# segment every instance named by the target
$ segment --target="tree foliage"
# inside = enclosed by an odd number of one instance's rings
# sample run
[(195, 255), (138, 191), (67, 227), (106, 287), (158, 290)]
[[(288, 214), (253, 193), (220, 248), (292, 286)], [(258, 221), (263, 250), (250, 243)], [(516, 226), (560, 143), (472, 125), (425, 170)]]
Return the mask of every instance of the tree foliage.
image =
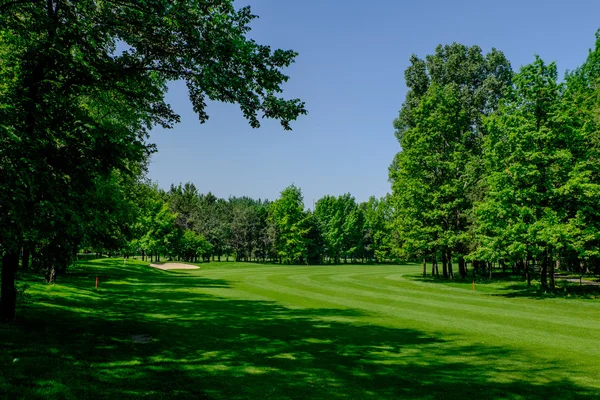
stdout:
[(501, 52), (494, 49), (484, 56), (478, 46), (470, 47), (454, 43), (448, 46), (438, 46), (434, 54), (422, 59), (412, 55), (410, 65), (405, 72), (406, 83), (409, 88), (406, 99), (394, 124), (402, 150), (396, 155), (389, 172), (393, 195), (391, 201), (396, 212), (394, 227), (396, 232), (395, 253), (400, 256), (429, 256), (435, 260), (440, 253), (444, 262), (444, 275), (453, 275), (452, 264), (447, 262), (455, 251), (462, 256), (468, 253), (467, 246), (470, 221), (469, 215), (474, 199), (480, 196), (478, 184), (482, 173), (481, 151), (482, 141), (486, 134), (483, 117), (496, 109), (499, 100), (510, 83), (512, 76), (510, 64)]
[(394, 216), (394, 251), (404, 258), (430, 257), (434, 264), (441, 255), (444, 275), (452, 277), (452, 260), (458, 257), (460, 274), (465, 277), (465, 260), (471, 260), (474, 274), (484, 268), (491, 273), (494, 263), (522, 274), (529, 283), (538, 270), (542, 289), (553, 289), (555, 266), (584, 272), (593, 268), (600, 273), (600, 202), (600, 159), (599, 122), (600, 32), (596, 37), (596, 45), (582, 66), (567, 74), (563, 82), (559, 82), (556, 63), (545, 63), (539, 56), (514, 75), (502, 53), (494, 50), (484, 57), (478, 48), (454, 45), (437, 48), (435, 54), (423, 60), (413, 56), (405, 75), (409, 91), (395, 124), (397, 136), (402, 147), (390, 167)]
[(307, 112), (299, 99), (286, 100), (278, 96), (288, 78), (282, 71), (294, 61), (296, 53), (290, 50), (274, 50), (247, 37), (254, 16), (249, 7), (236, 10), (232, 0), (190, 0), (175, 2), (161, 0), (125, 1), (4, 0), (0, 4), (0, 157), (0, 182), (4, 190), (0, 197), (0, 242), (4, 253), (0, 321), (14, 320), (15, 299), (14, 276), (23, 243), (29, 238), (59, 248), (56, 239), (65, 235), (78, 238), (85, 217), (100, 210), (86, 200), (99, 182), (114, 173), (132, 176), (140, 172), (139, 167), (155, 149), (147, 140), (149, 129), (158, 125), (170, 129), (180, 118), (164, 100), (168, 81), (182, 80), (186, 83), (191, 103), (201, 123), (209, 119), (205, 110), (207, 99), (238, 104), (252, 127), (260, 127), (259, 118), (272, 118), (280, 121), (284, 129), (290, 129), (290, 122)]

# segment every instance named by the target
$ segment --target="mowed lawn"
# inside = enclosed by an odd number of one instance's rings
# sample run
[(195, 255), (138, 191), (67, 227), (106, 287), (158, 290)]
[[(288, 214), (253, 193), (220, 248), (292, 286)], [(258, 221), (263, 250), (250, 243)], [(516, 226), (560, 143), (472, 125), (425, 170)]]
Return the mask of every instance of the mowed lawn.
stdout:
[[(24, 276), (27, 286), (17, 325), (0, 327), (0, 398), (114, 398), (303, 399), (497, 399), (569, 399), (600, 398), (600, 301), (539, 295), (511, 283), (477, 283), (474, 292), (470, 283), (437, 283), (419, 278), (420, 265), (279, 266), (237, 263), (210, 263), (197, 270), (163, 271), (151, 268), (140, 261), (131, 261), (124, 267), (122, 259), (105, 259), (78, 264), (55, 285), (45, 285), (38, 277)], [(93, 289), (96, 275), (101, 282), (98, 290)]]

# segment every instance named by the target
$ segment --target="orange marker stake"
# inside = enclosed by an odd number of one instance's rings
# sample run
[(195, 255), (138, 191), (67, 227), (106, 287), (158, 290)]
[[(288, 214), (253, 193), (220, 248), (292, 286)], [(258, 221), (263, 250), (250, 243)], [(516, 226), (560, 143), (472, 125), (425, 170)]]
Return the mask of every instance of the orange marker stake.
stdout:
[(96, 279), (95, 288), (97, 289), (98, 288), (99, 278), (97, 275)]
[(472, 283), (472, 290), (474, 291), (475, 290), (474, 281)]

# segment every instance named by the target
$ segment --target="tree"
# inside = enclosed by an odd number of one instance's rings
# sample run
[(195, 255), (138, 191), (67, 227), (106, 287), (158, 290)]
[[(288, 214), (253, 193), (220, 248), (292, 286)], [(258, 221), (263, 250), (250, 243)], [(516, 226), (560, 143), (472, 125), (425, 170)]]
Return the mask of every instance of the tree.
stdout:
[(423, 60), (413, 55), (409, 66), (405, 72), (406, 83), (409, 88), (406, 99), (394, 124), (402, 150), (398, 153), (390, 167), (390, 180), (392, 184), (392, 204), (395, 212), (394, 229), (397, 233), (395, 248), (395, 254), (411, 258), (430, 255), (435, 264), (438, 254), (442, 257), (444, 277), (453, 277), (452, 259), (456, 251), (459, 256), (459, 272), (464, 276), (464, 265), (470, 221), (469, 216), (474, 199), (483, 196), (479, 184), (483, 170), (481, 160), (481, 145), (486, 133), (482, 118), (496, 109), (499, 100), (511, 82), (512, 73), (510, 65), (502, 53), (494, 49), (484, 56), (478, 46), (469, 47), (455, 43), (448, 46), (438, 46), (434, 54)]
[(554, 266), (562, 258), (579, 270), (582, 262), (596, 266), (598, 260), (599, 228), (598, 197), (600, 190), (597, 159), (599, 159), (597, 109), (597, 88), (600, 47), (598, 41), (595, 51), (591, 52), (583, 66), (566, 76), (566, 84), (557, 84), (557, 69), (555, 63), (545, 64), (538, 56), (532, 64), (523, 67), (515, 77), (513, 90), (500, 107), (487, 121), (490, 133), (485, 146), (485, 152), (489, 190), (485, 200), (477, 206), (479, 229), (483, 245), (480, 250), (490, 259), (507, 259), (524, 265), (528, 284), (531, 278), (529, 263), (535, 259), (541, 267), (541, 285), (543, 289), (554, 289)]
[(281, 192), (280, 198), (271, 204), (269, 218), (277, 229), (278, 234), (277, 237), (278, 241), (277, 246), (279, 256), (285, 263), (306, 263), (308, 256), (308, 235), (310, 231), (309, 217), (304, 210), (303, 198), (300, 189), (293, 185), (291, 185)]
[(185, 230), (180, 237), (179, 252), (182, 259), (189, 262), (197, 262), (198, 256), (205, 258), (210, 257), (212, 250), (212, 245), (201, 235), (190, 230)]
[(175, 223), (177, 227), (183, 230), (193, 229), (198, 223), (200, 218), (199, 215), (200, 202), (198, 190), (193, 183), (188, 182), (183, 185), (176, 186), (172, 185), (167, 193), (168, 202), (171, 212), (177, 215)]
[[(143, 160), (154, 148), (146, 143), (148, 131), (154, 125), (170, 127), (180, 119), (164, 100), (167, 82), (181, 79), (186, 82), (193, 107), (202, 123), (207, 120), (206, 99), (237, 103), (252, 126), (259, 127), (259, 116), (278, 119), (285, 129), (290, 129), (290, 121), (307, 112), (299, 99), (286, 100), (278, 97), (282, 83), (289, 79), (280, 71), (292, 63), (296, 55), (293, 51), (273, 50), (247, 38), (250, 22), (255, 18), (248, 7), (236, 11), (231, 0), (188, 0), (175, 3), (153, 0), (142, 3), (128, 0), (99, 2), (86, 0), (76, 2), (31, 0), (0, 2), (0, 117), (0, 181), (5, 193), (0, 199), (0, 240), (3, 252), (0, 321), (12, 321), (15, 315), (14, 279), (21, 245), (27, 232), (33, 229), (30, 222), (42, 220), (49, 207), (59, 210), (56, 215), (73, 215), (82, 212), (80, 201), (91, 188), (91, 182), (116, 170), (126, 173), (132, 163)], [(127, 50), (117, 53), (117, 43), (125, 44)]]
[(229, 223), (231, 210), (230, 205), (225, 199), (217, 199), (213, 211), (216, 219), (216, 223), (208, 236), (209, 240), (213, 247), (214, 255), (215, 253), (219, 261), (221, 261), (221, 256), (225, 254), (229, 254), (229, 246), (228, 244), (231, 237), (231, 227)]
[(567, 269), (570, 265), (579, 271), (582, 263), (593, 266), (596, 273), (600, 274), (600, 123), (598, 116), (600, 101), (598, 94), (598, 83), (600, 79), (600, 29), (596, 34), (595, 47), (589, 53), (583, 65), (565, 76), (566, 86), (557, 115), (561, 123), (560, 139), (564, 145), (568, 147), (570, 158), (563, 161), (569, 167), (568, 179), (564, 185), (556, 191), (561, 195), (561, 203), (569, 217), (567, 229), (572, 236), (569, 252), (563, 255), (567, 262)]
[(323, 238), (318, 221), (313, 212), (309, 211), (308, 214), (307, 224), (309, 229), (306, 237), (307, 241), (307, 264), (314, 265), (321, 264), (324, 254), (324, 242)]
[(252, 255), (258, 240), (258, 234), (257, 229), (259, 221), (256, 205), (253, 199), (247, 197), (228, 199), (231, 206), (231, 219), (230, 223), (231, 230), (230, 243), (235, 255), (236, 262), (244, 259), (247, 261)]
[(350, 257), (352, 261), (359, 253), (363, 245), (364, 216), (361, 210), (356, 203), (354, 198), (348, 193), (339, 197), (338, 200), (342, 214), (342, 218), (343, 222), (341, 231), (342, 235), (342, 250), (344, 257), (344, 261), (347, 262), (347, 257)]
[(329, 258), (334, 260), (334, 263), (337, 263), (341, 253), (343, 240), (342, 232), (343, 218), (342, 210), (340, 209), (338, 199), (333, 196), (325, 196), (318, 200), (315, 206), (315, 210), (314, 214), (319, 226), (324, 242), (324, 252)]
[(558, 134), (560, 129), (555, 118), (555, 112), (560, 101), (561, 87), (557, 82), (557, 69), (554, 63), (547, 65), (537, 56), (535, 62), (522, 68), (514, 78), (514, 90), (503, 102), (498, 112), (489, 117), (487, 124), (490, 134), (487, 139), (484, 154), (488, 171), (487, 182), (489, 189), (485, 201), (478, 206), (480, 230), (484, 233), (482, 251), (488, 260), (497, 260), (505, 258), (542, 258), (542, 285), (546, 287), (547, 268), (554, 251), (558, 250), (565, 242), (561, 236), (563, 217), (559, 198), (555, 190), (563, 184), (563, 158), (568, 155), (562, 151)]
[(360, 206), (363, 212), (365, 220), (364, 237), (363, 236), (364, 254), (367, 259), (373, 259), (377, 262), (383, 261), (391, 257), (391, 241), (390, 226), (392, 213), (389, 202), (389, 195), (380, 199), (371, 196), (367, 202), (361, 203)]
[(145, 185), (139, 190), (146, 195), (139, 197), (140, 204), (137, 222), (134, 228), (136, 234), (136, 238), (132, 244), (132, 248), (139, 248), (142, 252), (142, 256), (148, 255), (151, 262), (155, 256), (156, 262), (160, 261), (160, 255), (173, 254), (178, 243), (183, 230), (179, 229), (176, 225), (177, 215), (170, 211), (168, 203), (163, 200), (160, 190), (154, 185)]

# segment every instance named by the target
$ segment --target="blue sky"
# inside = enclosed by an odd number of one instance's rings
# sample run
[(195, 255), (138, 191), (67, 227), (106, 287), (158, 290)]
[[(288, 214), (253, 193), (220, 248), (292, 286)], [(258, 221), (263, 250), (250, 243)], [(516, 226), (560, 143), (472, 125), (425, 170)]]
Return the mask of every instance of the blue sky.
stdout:
[(311, 207), (313, 201), (327, 194), (337, 195), (349, 192), (360, 202), (372, 195), (381, 197), (390, 191), (386, 170), (399, 147), (393, 133), (392, 122), (402, 104), (406, 91), (403, 74), (412, 53), (422, 57), (433, 52), (436, 45), (457, 42), (469, 45), (479, 45), (485, 52), (494, 47), (504, 52), (515, 70), (531, 61), (537, 53), (546, 61), (556, 61), (561, 72), (575, 68), (585, 60), (588, 49), (594, 45), (594, 34), (600, 26), (600, 1), (481, 1), (321, 0), (237, 0), (237, 6), (251, 5), (253, 12), (261, 17), (253, 22), (250, 36), (260, 43), (299, 52), (296, 63), (286, 71), (291, 80), (284, 86), (284, 96), (304, 99), (310, 113), (292, 124), (293, 132), (284, 131), (276, 121), (265, 121), (260, 129), (251, 129), (236, 105), (211, 103), (208, 108), (210, 120), (201, 126), (192, 110), (184, 84), (176, 82), (170, 85), (168, 99), (183, 119), (173, 130), (154, 129), (150, 140), (158, 145), (158, 153), (153, 156), (148, 176), (165, 189), (172, 183), (193, 182), (202, 193), (210, 191), (219, 197), (240, 196), (275, 199), (284, 188), (293, 183), (302, 188), (306, 206)]

